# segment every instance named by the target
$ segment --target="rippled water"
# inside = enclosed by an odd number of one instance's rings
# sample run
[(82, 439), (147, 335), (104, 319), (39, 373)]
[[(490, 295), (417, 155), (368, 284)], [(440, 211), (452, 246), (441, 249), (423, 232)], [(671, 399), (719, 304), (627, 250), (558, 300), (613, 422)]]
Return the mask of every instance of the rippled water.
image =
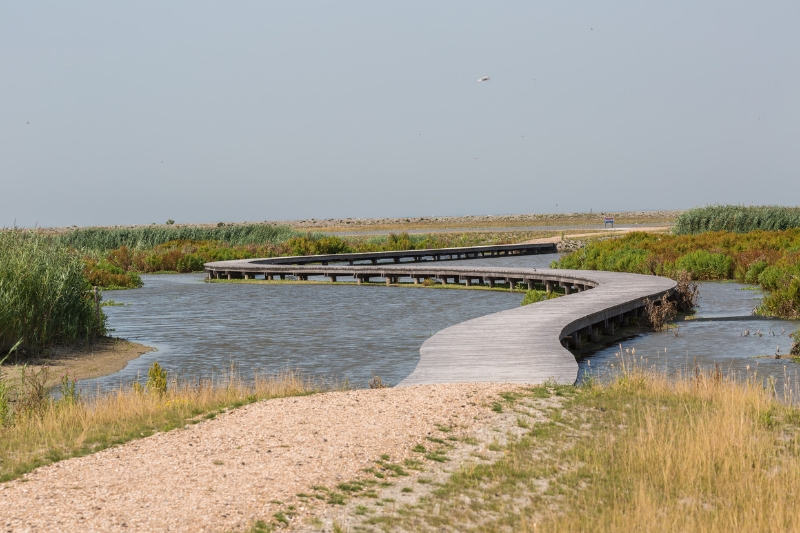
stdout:
[[(224, 371), (233, 360), (243, 372), (296, 369), (309, 376), (333, 380), (348, 379), (354, 387), (365, 387), (373, 372), (393, 384), (410, 374), (419, 360), (419, 347), (432, 333), (465, 320), (518, 306), (523, 295), (504, 292), (437, 290), (344, 284), (330, 285), (250, 285), (204, 283), (202, 274), (145, 276), (143, 289), (107, 292), (104, 296), (129, 305), (105, 308), (114, 335), (155, 347), (159, 350), (130, 362), (122, 372), (81, 383), (85, 389), (114, 387), (144, 374), (155, 359), (169, 370), (185, 376), (207, 375)], [(783, 359), (755, 359), (754, 356), (774, 354), (777, 346), (785, 354), (790, 347), (789, 333), (798, 327), (797, 323), (751, 319), (745, 322), (689, 322), (681, 324), (676, 337), (673, 332), (648, 334), (624, 341), (624, 345), (651, 360), (675, 365), (717, 363), (736, 371), (744, 371), (747, 365), (758, 365), (762, 372), (781, 377), (786, 364), (790, 371), (800, 367)], [(733, 283), (702, 283), (699, 316), (707, 317), (748, 315), (761, 299), (760, 291), (740, 290), (744, 286)], [(557, 254), (445, 262), (437, 265), (485, 265), (547, 267)], [(607, 368), (616, 361), (617, 346), (606, 348), (579, 363), (582, 370)], [(746, 328), (753, 332), (747, 337), (739, 336)], [(760, 328), (762, 337), (752, 335)]]
[[(794, 383), (798, 381), (800, 365), (787, 359), (768, 358), (778, 353), (788, 355), (791, 345), (790, 333), (800, 327), (798, 322), (760, 319), (753, 317), (743, 321), (694, 321), (680, 322), (676, 330), (642, 335), (623, 341), (623, 352), (634, 349), (637, 360), (671, 371), (690, 371), (696, 364), (706, 368), (718, 364), (725, 373), (733, 372), (741, 377), (756, 371), (763, 376), (771, 376), (780, 382), (786, 377)], [(762, 301), (763, 293), (752, 286), (735, 283), (719, 283), (705, 282), (700, 284), (700, 300), (696, 315), (704, 318), (746, 316)], [(619, 366), (619, 345), (612, 345), (579, 362), (581, 375), (590, 370), (594, 373), (611, 369), (611, 365)]]
[[(520, 293), (369, 286), (351, 284), (275, 285), (203, 283), (203, 274), (141, 276), (145, 285), (140, 289), (106, 292), (105, 297), (128, 305), (105, 308), (114, 335), (155, 347), (159, 350), (132, 361), (121, 372), (81, 383), (85, 387), (113, 387), (145, 374), (155, 359), (171, 371), (190, 376), (207, 375), (225, 370), (233, 360), (245, 374), (252, 370), (267, 372), (296, 368), (305, 375), (334, 380), (348, 379), (354, 387), (364, 387), (374, 373), (393, 384), (410, 374), (418, 362), (420, 345), (436, 331), (469, 319), (518, 306), (523, 298)], [(557, 254), (478, 260), (482, 263), (547, 267)], [(437, 264), (476, 264), (473, 260)]]

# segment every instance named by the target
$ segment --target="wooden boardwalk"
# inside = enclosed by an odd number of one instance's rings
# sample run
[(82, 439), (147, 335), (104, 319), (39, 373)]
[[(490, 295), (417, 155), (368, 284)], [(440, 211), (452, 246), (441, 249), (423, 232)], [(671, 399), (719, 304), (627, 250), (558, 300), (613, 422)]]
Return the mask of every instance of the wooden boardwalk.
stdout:
[(490, 267), (447, 267), (421, 263), (358, 265), (316, 265), (276, 264), (269, 259), (210, 262), (205, 267), (210, 278), (273, 278), (291, 276), (303, 281), (312, 276), (326, 276), (333, 282), (346, 278), (360, 282), (378, 278), (389, 284), (432, 278), (453, 283), (505, 284), (512, 289), (520, 283), (529, 288), (540, 285), (550, 288), (557, 285), (565, 288), (566, 296), (473, 319), (439, 331), (422, 344), (418, 366), (399, 386), (438, 383), (474, 382), (506, 382), (535, 384), (547, 381), (570, 384), (577, 380), (578, 366), (573, 355), (565, 348), (569, 342), (578, 347), (582, 340), (626, 323), (629, 317), (638, 315), (646, 299), (655, 300), (674, 290), (676, 283), (666, 278), (634, 274), (576, 270)]

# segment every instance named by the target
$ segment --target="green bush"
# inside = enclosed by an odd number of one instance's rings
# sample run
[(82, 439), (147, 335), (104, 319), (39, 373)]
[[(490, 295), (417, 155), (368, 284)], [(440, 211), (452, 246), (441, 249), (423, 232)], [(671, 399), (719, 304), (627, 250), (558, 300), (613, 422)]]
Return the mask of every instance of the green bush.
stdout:
[(769, 265), (766, 261), (760, 260), (750, 265), (746, 272), (744, 276), (744, 282), (752, 284), (758, 284), (760, 276)]
[(716, 280), (724, 280), (730, 278), (732, 270), (732, 259), (725, 254), (711, 253), (704, 250), (699, 250), (689, 253), (679, 258), (675, 265), (678, 270), (682, 270), (687, 272), (691, 275), (693, 279)]
[(774, 316), (778, 316), (792, 320), (800, 319), (800, 277), (793, 275), (787, 284), (769, 293), (765, 298), (762, 306), (757, 309), (758, 314)]
[(127, 272), (121, 268), (105, 260), (97, 261), (85, 259), (84, 275), (90, 285), (105, 289), (117, 289), (138, 288), (143, 286), (141, 278), (136, 272)]
[(762, 271), (758, 277), (758, 282), (764, 289), (773, 291), (784, 285), (788, 281), (790, 274), (785, 268), (778, 266), (769, 266)]
[(520, 305), (523, 306), (542, 301), (546, 300), (548, 297), (548, 292), (534, 289), (527, 291), (523, 300)]
[(90, 339), (105, 332), (105, 319), (101, 311), (99, 319), (96, 315), (93, 299), (88, 292), (92, 287), (83, 275), (84, 264), (80, 257), (65, 246), (37, 233), (16, 229), (0, 232), (0, 350), (4, 350), (22, 340), (22, 347), (37, 351), (56, 343)]
[(188, 254), (178, 259), (177, 264), (177, 271), (183, 273), (204, 271), (204, 263), (206, 262), (199, 254)]
[(167, 371), (161, 367), (156, 360), (151, 366), (148, 372), (148, 380), (146, 384), (146, 388), (149, 393), (162, 394), (166, 393), (167, 389)]

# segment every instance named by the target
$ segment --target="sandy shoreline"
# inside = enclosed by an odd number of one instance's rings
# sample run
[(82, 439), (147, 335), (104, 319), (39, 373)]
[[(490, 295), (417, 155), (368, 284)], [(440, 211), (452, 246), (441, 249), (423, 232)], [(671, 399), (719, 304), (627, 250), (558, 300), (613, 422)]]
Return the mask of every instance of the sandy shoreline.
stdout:
[[(29, 368), (35, 372), (45, 365), (49, 367), (50, 378), (48, 383), (52, 386), (57, 384), (65, 373), (78, 380), (89, 379), (116, 373), (123, 369), (130, 361), (156, 349), (123, 339), (110, 337), (102, 337), (90, 343), (56, 347), (49, 350), (41, 356), (24, 360)], [(12, 363), (4, 367), (12, 377), (18, 375), (15, 371), (17, 367), (10, 358), (8, 362)]]

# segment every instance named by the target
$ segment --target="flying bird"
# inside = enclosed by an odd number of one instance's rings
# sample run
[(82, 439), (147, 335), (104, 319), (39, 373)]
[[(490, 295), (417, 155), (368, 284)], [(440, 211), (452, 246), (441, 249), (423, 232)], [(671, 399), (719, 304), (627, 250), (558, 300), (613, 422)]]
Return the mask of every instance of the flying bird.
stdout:
[(489, 76), (483, 76), (476, 81), (478, 82), (482, 82), (491, 80)]

